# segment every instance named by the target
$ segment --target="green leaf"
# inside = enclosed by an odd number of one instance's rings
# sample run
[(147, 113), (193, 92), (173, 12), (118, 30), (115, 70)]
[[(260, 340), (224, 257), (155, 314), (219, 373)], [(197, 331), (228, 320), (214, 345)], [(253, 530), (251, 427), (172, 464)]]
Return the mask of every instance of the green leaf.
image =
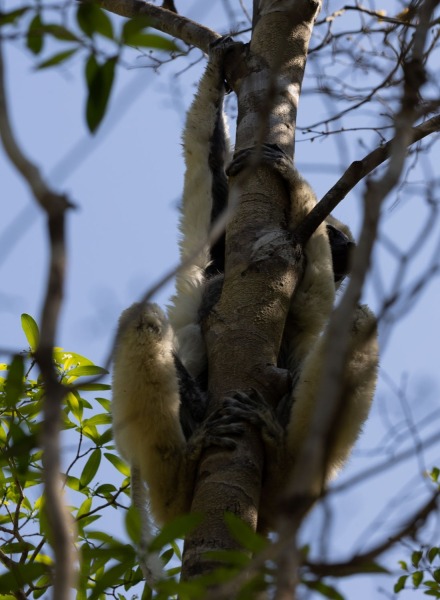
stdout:
[(140, 15), (136, 17), (128, 20), (124, 24), (121, 33), (121, 43), (130, 43), (131, 36), (135, 35), (137, 34), (151, 25), (151, 21), (148, 17), (143, 15)]
[(150, 548), (151, 551), (159, 551), (164, 546), (177, 538), (182, 538), (201, 524), (204, 519), (203, 515), (194, 513), (178, 517), (165, 525), (151, 543)]
[(436, 556), (440, 554), (440, 548), (438, 547), (431, 547), (427, 553), (427, 556), (430, 563), (432, 563), (434, 560)]
[(88, 419), (84, 420), (84, 425), (91, 425), (95, 426), (100, 425), (107, 425), (112, 423), (112, 419), (110, 414), (106, 413), (100, 413), (102, 414), (95, 415), (92, 417)]
[(4, 25), (13, 23), (21, 16), (30, 10), (30, 6), (26, 6), (9, 12), (4, 12), (0, 11), (0, 27)]
[(81, 383), (75, 386), (78, 390), (87, 391), (107, 391), (111, 389), (111, 387), (109, 384), (95, 383)]
[(405, 587), (406, 580), (408, 579), (408, 575), (401, 575), (394, 586), (394, 591), (396, 594), (402, 591)]
[(411, 556), (411, 560), (412, 564), (415, 568), (418, 568), (421, 558), (422, 560), (423, 552), (421, 551), (414, 551)]
[[(43, 24), (39, 13), (37, 13), (30, 23), (27, 34), (27, 45), (28, 49), (36, 55), (40, 53), (43, 48), (44, 42), (43, 28)], [(32, 350), (36, 350), (32, 346), (32, 345), (25, 331), (25, 333)], [(33, 318), (28, 315), (22, 315), (22, 327), (23, 325), (23, 317), (25, 316), (31, 318), (33, 322)], [(38, 334), (38, 327), (37, 332)]]
[(130, 470), (129, 466), (118, 457), (116, 455), (108, 453), (103, 454), (115, 468), (125, 476), (129, 476), (130, 474)]
[(155, 34), (149, 34), (140, 32), (130, 36), (130, 40), (126, 42), (132, 46), (137, 47), (146, 47), (168, 52), (179, 51), (179, 48), (176, 43), (172, 40), (168, 38)]
[(73, 376), (78, 377), (90, 376), (103, 375), (108, 374), (107, 370), (101, 367), (94, 365), (85, 365), (83, 366), (79, 366), (70, 370), (68, 373), (69, 377)]
[(104, 591), (108, 588), (119, 583), (121, 578), (124, 574), (126, 570), (126, 566), (123, 562), (122, 564), (118, 564), (112, 567), (105, 572), (103, 576), (99, 578), (94, 589), (89, 597), (89, 600), (97, 600)]
[(66, 370), (74, 365), (74, 366), (78, 366), (93, 365), (94, 363), (85, 357), (79, 354), (67, 351), (61, 348), (54, 348), (54, 360), (62, 366)]
[(87, 498), (81, 505), (78, 510), (76, 516), (77, 520), (84, 515), (89, 513), (92, 505), (92, 498)]
[(82, 420), (83, 410), (81, 399), (77, 391), (72, 392), (67, 392), (65, 399), (66, 404), (69, 409), (73, 414), (77, 420), (81, 423)]
[(141, 533), (142, 527), (141, 516), (137, 508), (131, 505), (127, 511), (125, 517), (125, 524), (126, 530), (130, 538), (135, 545), (139, 545), (141, 541)]
[(118, 60), (118, 56), (111, 57), (101, 65), (97, 63), (95, 58), (91, 56), (87, 62), (86, 69), (86, 80), (88, 87), (88, 94), (86, 106), (86, 121), (91, 133), (95, 132), (102, 120), (105, 114), (113, 85), (115, 69)]
[(106, 445), (107, 444), (113, 440), (113, 431), (112, 426), (105, 431), (103, 433), (98, 439), (97, 441), (97, 445), (102, 446)]
[(433, 574), (433, 577), (436, 582), (436, 583), (440, 583), (440, 569), (436, 569)]
[(81, 3), (78, 8), (77, 13), (77, 21), (79, 26), (86, 35), (91, 38), (96, 32), (110, 39), (113, 39), (113, 29), (111, 21), (104, 11), (94, 2), (88, 2), (86, 3)]
[(72, 32), (65, 27), (61, 25), (57, 24), (45, 24), (43, 28), (45, 32), (46, 32), (54, 37), (59, 40), (65, 41), (76, 42), (80, 41), (78, 37)]
[(417, 571), (412, 574), (412, 580), (415, 587), (417, 587), (422, 583), (424, 574), (423, 571)]
[(117, 489), (113, 484), (107, 483), (106, 484), (102, 484), (96, 488), (96, 494), (107, 495), (115, 493)]
[(303, 583), (309, 588), (318, 592), (323, 596), (330, 599), (335, 600), (344, 600), (344, 597), (333, 587), (323, 583), (322, 581), (305, 581), (304, 579)]
[(76, 48), (69, 50), (58, 53), (54, 55), (50, 58), (40, 63), (35, 68), (39, 70), (55, 66), (66, 61), (70, 58), (77, 52), (79, 48)]
[(80, 477), (80, 483), (82, 487), (86, 487), (92, 480), (96, 474), (98, 470), (101, 460), (101, 449), (95, 449), (90, 456), (87, 461)]
[(0, 575), (0, 593), (5, 593), (14, 592), (24, 587), (23, 586), (31, 583), (47, 572), (47, 566), (37, 563), (28, 563), (24, 564), (15, 564), (13, 571)]
[(398, 563), (400, 566), (402, 570), (407, 571), (408, 571), (408, 566), (406, 562), (404, 561), (398, 561)]
[(434, 467), (431, 472), (430, 475), (430, 476), (435, 483), (438, 482), (440, 474), (440, 470), (438, 467)]
[(254, 553), (257, 553), (264, 549), (267, 545), (266, 539), (254, 532), (252, 528), (233, 513), (227, 512), (224, 516), (225, 522), (232, 536), (246, 549)]
[(108, 412), (111, 412), (111, 402), (109, 399), (105, 398), (98, 398), (100, 397), (94, 399), (99, 402), (102, 407)]
[(24, 364), (23, 357), (19, 355), (15, 355), (13, 358), (9, 368), (8, 376), (4, 387), (5, 395), (5, 405), (11, 408), (16, 407), (23, 393), (24, 387)]
[(73, 476), (69, 475), (66, 478), (66, 485), (70, 488), (76, 491), (80, 491), (82, 487), (79, 479)]

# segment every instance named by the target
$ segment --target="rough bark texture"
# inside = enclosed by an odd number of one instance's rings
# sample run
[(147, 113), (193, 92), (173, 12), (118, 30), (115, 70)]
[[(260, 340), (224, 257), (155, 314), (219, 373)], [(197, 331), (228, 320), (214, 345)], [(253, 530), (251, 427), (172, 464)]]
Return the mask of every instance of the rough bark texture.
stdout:
[[(209, 366), (209, 388), (214, 408), (229, 391), (254, 387), (275, 402), (283, 385), (283, 377), (278, 387), (276, 363), (289, 302), (301, 273), (302, 264), (297, 251), (287, 233), (288, 197), (284, 186), (279, 177), (266, 167), (258, 167), (231, 181), (230, 199), (237, 201), (237, 210), (227, 229), (225, 280), (221, 298), (205, 327)], [(232, 84), (238, 96), (237, 150), (258, 145), (262, 142), (276, 143), (291, 155), (293, 147), (297, 106), (312, 27), (319, 3), (307, 0), (269, 1), (259, 4), (260, 14), (255, 26), (249, 51), (242, 59), (241, 67), (233, 66), (236, 79)], [(186, 579), (206, 573), (219, 565), (203, 558), (203, 553), (214, 550), (238, 548), (238, 543), (232, 539), (224, 522), (224, 511), (231, 511), (256, 530), (264, 458), (259, 434), (249, 426), (234, 452), (207, 451), (201, 463), (191, 510), (206, 514), (203, 524), (186, 539), (182, 575)], [(252, 252), (255, 242), (272, 232), (276, 241), (257, 262)]]

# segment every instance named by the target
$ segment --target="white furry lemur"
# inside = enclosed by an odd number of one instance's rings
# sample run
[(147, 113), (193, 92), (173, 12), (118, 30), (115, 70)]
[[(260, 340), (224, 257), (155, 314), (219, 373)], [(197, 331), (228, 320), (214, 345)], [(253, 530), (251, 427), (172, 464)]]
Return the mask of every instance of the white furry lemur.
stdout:
[[(353, 246), (349, 229), (332, 218), (318, 227), (304, 248), (306, 263), (303, 277), (292, 299), (286, 322), (278, 366), (288, 368), (293, 376), (293, 390), (276, 411), (242, 393), (229, 401), (229, 414), (213, 414), (205, 421), (207, 361), (200, 320), (214, 306), (220, 292), (224, 267), (224, 236), (210, 248), (208, 238), (212, 224), (227, 205), (228, 185), (225, 167), (229, 160), (229, 140), (223, 111), (224, 83), (222, 63), (225, 49), (231, 41), (226, 37), (212, 47), (207, 66), (186, 119), (183, 141), (186, 168), (180, 227), (181, 260), (196, 256), (190, 265), (176, 276), (176, 293), (168, 310), (169, 322), (157, 304), (134, 305), (123, 312), (119, 324), (114, 360), (112, 405), (115, 441), (121, 454), (129, 463), (136, 478), (137, 493), (132, 500), (139, 507), (147, 500), (146, 491), (138, 477), (148, 485), (152, 514), (160, 524), (190, 510), (196, 466), (202, 448), (212, 444), (234, 447), (234, 437), (243, 431), (237, 418), (261, 424), (266, 448), (266, 478), (261, 497), (261, 529), (269, 526), (276, 495), (293, 467), (297, 453), (309, 428), (314, 408), (314, 400), (323, 358), (324, 330), (334, 303), (335, 290), (348, 272), (348, 256)], [(344, 411), (328, 449), (327, 481), (346, 460), (368, 414), (375, 388), (377, 364), (377, 342), (374, 316), (366, 306), (359, 306), (353, 319), (351, 349), (346, 368)], [(289, 160), (276, 146), (264, 145), (261, 151), (261, 161), (277, 170), (288, 186), (291, 202), (290, 228), (296, 226), (316, 204), (316, 196)], [(237, 154), (228, 170), (231, 175), (246, 167), (252, 149)], [(270, 440), (276, 439), (275, 446), (282, 444), (283, 452), (272, 452)], [(271, 460), (281, 460), (282, 464), (271, 464)], [(143, 542), (150, 541), (148, 531)]]

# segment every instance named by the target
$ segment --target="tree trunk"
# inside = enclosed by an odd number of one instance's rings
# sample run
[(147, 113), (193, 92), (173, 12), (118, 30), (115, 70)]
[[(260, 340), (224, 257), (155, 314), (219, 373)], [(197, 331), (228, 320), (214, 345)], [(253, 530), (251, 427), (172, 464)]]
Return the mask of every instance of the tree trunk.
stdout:
[[(281, 179), (270, 168), (259, 166), (245, 178), (239, 177), (230, 180), (230, 202), (237, 199), (237, 209), (227, 229), (225, 279), (221, 298), (205, 326), (205, 337), (208, 353), (211, 408), (218, 407), (227, 393), (236, 390), (257, 389), (274, 402), (278, 400), (285, 381), (276, 366), (285, 320), (291, 297), (301, 274), (302, 263), (287, 231), (286, 215), (290, 213), (289, 199)], [(288, 155), (293, 152), (297, 105), (305, 67), (309, 40), (320, 3), (313, 0), (267, 0), (261, 2), (248, 52), (241, 57), (241, 65), (234, 56), (232, 85), (238, 96), (238, 110), (236, 150), (260, 145), (264, 142), (277, 143)], [(188, 579), (208, 572), (219, 565), (216, 561), (204, 559), (203, 555), (209, 551), (239, 548), (238, 542), (232, 539), (224, 520), (225, 511), (231, 511), (256, 530), (264, 459), (260, 436), (250, 425), (232, 453), (212, 448), (205, 453), (199, 467), (191, 511), (205, 514), (204, 522), (185, 540), (182, 577)], [(256, 261), (252, 248), (264, 235), (271, 239), (270, 249)]]

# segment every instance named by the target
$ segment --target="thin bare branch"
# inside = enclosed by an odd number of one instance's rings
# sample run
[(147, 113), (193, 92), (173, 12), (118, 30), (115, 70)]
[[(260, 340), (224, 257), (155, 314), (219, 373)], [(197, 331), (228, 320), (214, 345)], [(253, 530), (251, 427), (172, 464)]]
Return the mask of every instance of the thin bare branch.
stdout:
[(437, 510), (440, 492), (436, 491), (429, 499), (401, 528), (398, 532), (381, 542), (370, 550), (362, 554), (354, 555), (349, 561), (337, 563), (321, 563), (307, 562), (306, 565), (312, 572), (321, 577), (326, 576), (330, 576), (339, 577), (352, 575), (360, 572), (361, 567), (370, 565), (379, 557), (401, 540), (409, 536), (414, 537), (426, 521), (430, 514)]
[(72, 531), (72, 521), (64, 502), (60, 476), (60, 432), (61, 408), (66, 389), (57, 380), (52, 357), (59, 314), (63, 296), (65, 252), (65, 212), (72, 205), (65, 196), (53, 192), (43, 179), (38, 168), (22, 152), (13, 133), (6, 99), (4, 69), (2, 47), (0, 42), (0, 134), (6, 154), (27, 183), (39, 205), (46, 212), (50, 250), (49, 273), (40, 326), (40, 341), (35, 356), (45, 384), (45, 393), (43, 410), (44, 418), (41, 427), (41, 444), (43, 452), (46, 510), (52, 534), (52, 543), (55, 555), (54, 600), (64, 600), (70, 596), (70, 591), (74, 584), (74, 572), (76, 564)]
[[(325, 195), (297, 228), (295, 234), (301, 243), (305, 243), (316, 229), (356, 185), (375, 169), (390, 158), (392, 148), (396, 141), (396, 136), (394, 138), (372, 151), (362, 159), (358, 161), (354, 161), (336, 183)], [(408, 143), (408, 147), (433, 133), (438, 133), (440, 130), (440, 115), (436, 115), (422, 124), (412, 128), (410, 140)]]

